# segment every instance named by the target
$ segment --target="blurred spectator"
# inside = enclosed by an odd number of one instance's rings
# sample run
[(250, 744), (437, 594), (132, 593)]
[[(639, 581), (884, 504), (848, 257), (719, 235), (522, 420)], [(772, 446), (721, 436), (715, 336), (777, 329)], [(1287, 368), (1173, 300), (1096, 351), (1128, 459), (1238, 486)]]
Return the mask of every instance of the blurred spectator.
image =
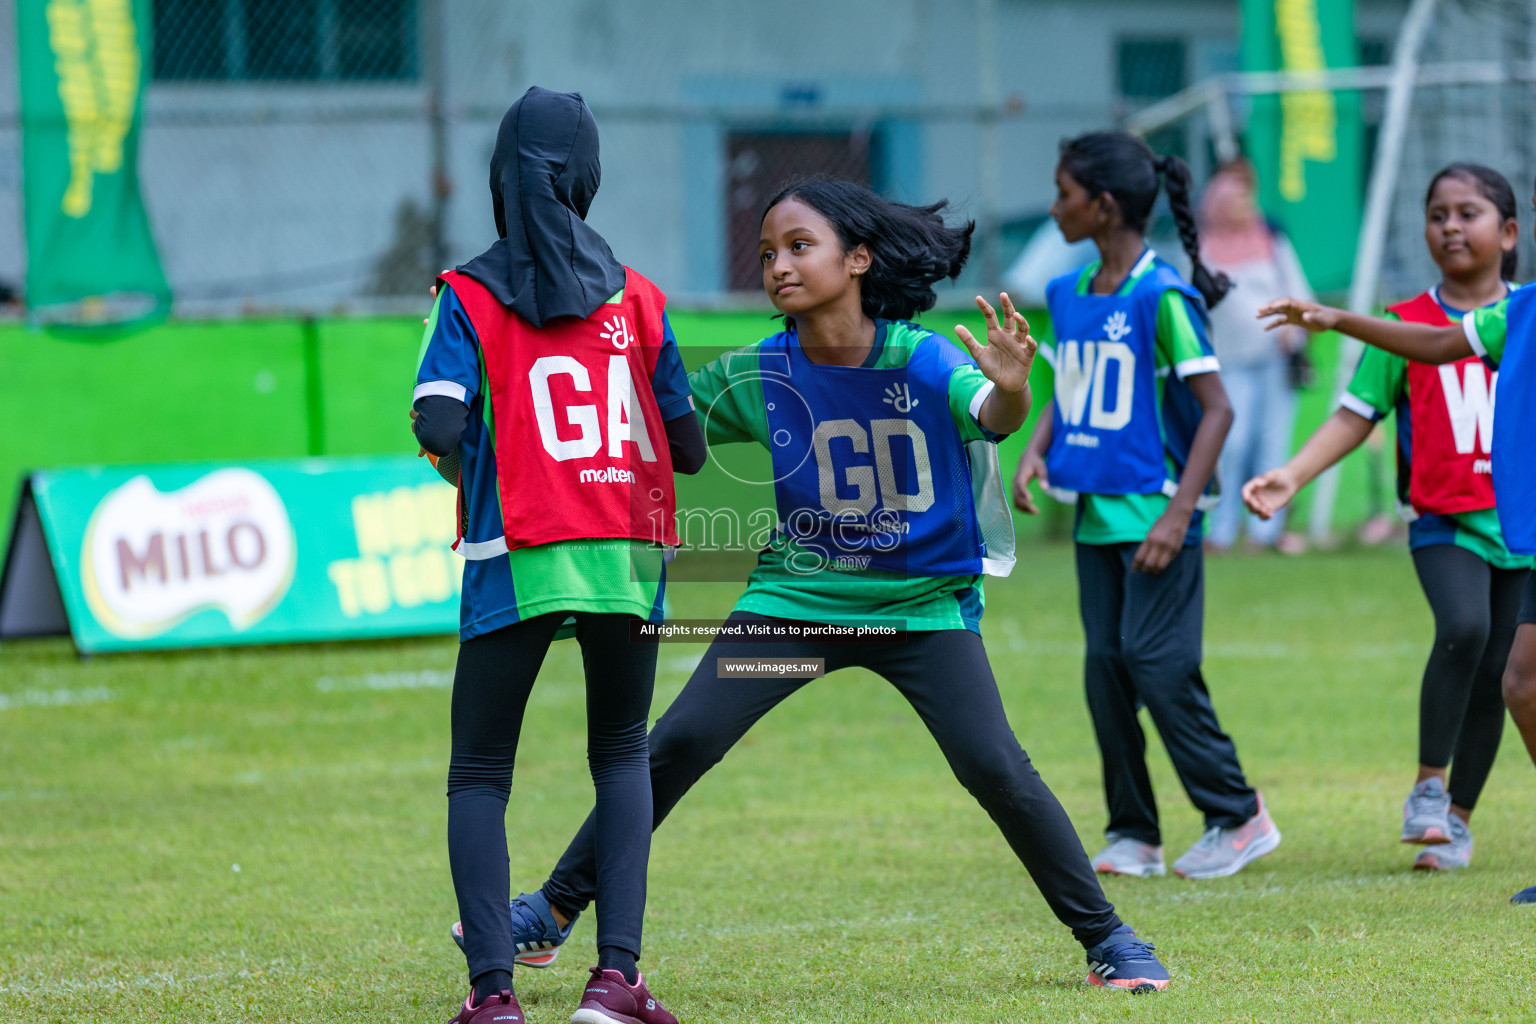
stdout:
[(1237, 490), (1243, 482), (1267, 467), (1283, 464), (1288, 459), (1297, 405), (1296, 393), (1310, 369), (1302, 352), (1307, 339), (1305, 330), (1289, 327), (1268, 333), (1256, 316), (1257, 307), (1274, 297), (1287, 295), (1310, 299), (1314, 297), (1292, 246), (1279, 229), (1265, 219), (1256, 202), (1256, 182), (1252, 166), (1242, 158), (1221, 165), (1202, 196), (1200, 232), (1203, 262), (1214, 271), (1226, 272), (1236, 287), (1211, 314), (1211, 334), (1235, 417), (1218, 466), (1224, 495), (1213, 515), (1208, 545), (1220, 551), (1234, 545), (1246, 518), (1249, 545), (1298, 554), (1306, 545), (1300, 534), (1284, 533), (1283, 514), (1266, 521), (1247, 514)]

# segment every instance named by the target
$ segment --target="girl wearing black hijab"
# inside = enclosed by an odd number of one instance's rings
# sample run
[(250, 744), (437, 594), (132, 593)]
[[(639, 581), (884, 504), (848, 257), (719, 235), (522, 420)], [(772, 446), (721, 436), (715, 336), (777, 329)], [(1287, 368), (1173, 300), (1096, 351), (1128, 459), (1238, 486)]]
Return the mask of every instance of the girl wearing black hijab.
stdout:
[(441, 277), (413, 399), (414, 432), (443, 475), (458, 487), (459, 552), (465, 557), (460, 649), (452, 701), (452, 749), (448, 777), (448, 849), (473, 991), (451, 1024), (523, 1023), (511, 982), (514, 962), (547, 967), (559, 952), (515, 949), (508, 912), (509, 866), (504, 820), (524, 707), (550, 642), (573, 634), (582, 646), (588, 697), (588, 757), (597, 795), (599, 964), (572, 1020), (581, 1024), (677, 1024), (649, 993), (638, 971), (652, 813), (646, 729), (657, 647), (630, 641), (632, 622), (661, 618), (666, 546), (675, 545), (672, 473), (701, 469), (706, 450), (660, 290), (615, 259), (604, 239), (583, 220), (600, 181), (596, 124), (581, 97), (534, 88), (513, 104), (502, 120), (489, 172), (498, 240), (484, 254)]

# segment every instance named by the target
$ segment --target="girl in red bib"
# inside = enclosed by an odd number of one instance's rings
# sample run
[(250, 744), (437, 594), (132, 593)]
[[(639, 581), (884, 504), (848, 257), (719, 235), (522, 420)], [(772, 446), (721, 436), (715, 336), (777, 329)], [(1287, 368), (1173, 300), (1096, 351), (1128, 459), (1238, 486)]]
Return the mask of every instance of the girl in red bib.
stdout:
[[(1436, 367), (1368, 347), (1338, 409), (1289, 462), (1246, 483), (1242, 496), (1251, 510), (1266, 518), (1285, 506), (1302, 486), (1357, 447), (1388, 412), (1397, 412), (1398, 487), (1416, 569), (1435, 617), (1435, 639), (1421, 686), (1419, 764), (1416, 782), (1404, 805), (1403, 842), (1426, 845), (1413, 867), (1428, 870), (1467, 867), (1473, 850), (1468, 821), (1495, 759), (1505, 721), (1500, 681), (1512, 645), (1520, 599), (1532, 559), (1508, 551), (1495, 512), (1491, 458), (1495, 374), (1474, 356)], [(1477, 164), (1452, 164), (1432, 178), (1425, 202), (1425, 240), (1443, 275), (1438, 286), (1387, 310), (1397, 320), (1443, 326), (1459, 322), (1465, 312), (1499, 302), (1508, 295), (1515, 270), (1518, 233), (1515, 193), (1503, 175)], [(1456, 771), (1447, 784), (1447, 768), (1453, 761)]]
[(580, 96), (532, 88), (509, 109), (501, 124), (491, 162), (491, 193), (499, 240), (482, 255), (441, 277), (413, 396), (414, 430), (422, 448), (459, 491), (457, 550), (465, 559), (460, 645), (452, 698), (452, 747), (448, 772), (448, 847), (472, 992), (452, 1024), (524, 1024), (511, 982), (514, 963), (547, 967), (555, 953), (517, 946), (508, 913), (509, 865), (505, 816), (526, 701), (551, 641), (573, 634), (581, 644), (587, 687), (588, 759), (596, 790), (595, 830), (599, 960), (572, 1020), (586, 1024), (676, 1024), (638, 975), (652, 811), (647, 731), (656, 656), (655, 644), (630, 642), (634, 624), (660, 616), (665, 578), (663, 548), (675, 544), (673, 472), (696, 473), (707, 454), (659, 289), (619, 262), (584, 218), (600, 181), (596, 124)]

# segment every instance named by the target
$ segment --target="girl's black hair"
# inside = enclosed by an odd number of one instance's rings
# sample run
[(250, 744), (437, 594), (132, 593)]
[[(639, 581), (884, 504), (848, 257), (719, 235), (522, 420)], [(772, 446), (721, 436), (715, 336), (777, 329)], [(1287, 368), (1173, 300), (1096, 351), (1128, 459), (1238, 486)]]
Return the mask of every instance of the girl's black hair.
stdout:
[(789, 198), (797, 199), (815, 210), (832, 225), (846, 251), (863, 243), (871, 253), (871, 264), (861, 283), (862, 311), (871, 318), (909, 320), (934, 306), (937, 296), (931, 285), (942, 279), (958, 277), (968, 258), (975, 224), (970, 220), (962, 227), (946, 227), (940, 214), (948, 206), (945, 200), (926, 206), (913, 206), (885, 199), (864, 186), (842, 179), (812, 178), (792, 181), (769, 200), (762, 215)]
[(1061, 142), (1059, 163), (1069, 176), (1083, 186), (1092, 198), (1106, 193), (1115, 200), (1127, 229), (1144, 232), (1158, 193), (1161, 176), (1184, 250), (1192, 263), (1191, 283), (1202, 295), (1209, 309), (1217, 305), (1232, 286), (1230, 279), (1205, 267), (1200, 259), (1198, 231), (1192, 204), (1192, 175), (1186, 163), (1179, 156), (1157, 156), (1141, 138), (1122, 132), (1092, 132)]
[[(1441, 179), (1454, 177), (1473, 185), (1482, 196), (1494, 205), (1503, 221), (1518, 221), (1518, 203), (1511, 183), (1499, 172), (1484, 165), (1466, 162), (1458, 162), (1445, 166), (1433, 176), (1426, 191), (1424, 203), (1426, 210)], [(1518, 250), (1510, 250), (1502, 255), (1500, 274), (1505, 281), (1513, 281), (1518, 267)]]

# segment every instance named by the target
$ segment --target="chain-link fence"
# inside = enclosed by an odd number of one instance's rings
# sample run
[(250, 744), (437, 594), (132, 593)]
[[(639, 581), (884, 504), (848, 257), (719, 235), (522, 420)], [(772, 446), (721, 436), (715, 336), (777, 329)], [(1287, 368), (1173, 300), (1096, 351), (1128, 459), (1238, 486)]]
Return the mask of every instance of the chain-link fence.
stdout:
[[(1236, 54), (1236, 11), (1213, 20), (1207, 4), (1177, 0), (1145, 12), (1116, 3), (1084, 3), (1042, 19), (1038, 5), (1002, 0), (855, 0), (822, 7), (804, 24), (746, 2), (579, 0), (554, 5), (522, 0), (151, 0), (154, 29), (140, 147), (140, 183), (180, 315), (415, 308), (435, 271), (470, 258), (494, 238), (486, 187), (487, 163), (500, 114), (530, 83), (583, 91), (600, 122), (605, 175), (591, 218), (620, 255), (693, 304), (762, 302), (755, 251), (757, 220), (769, 195), (793, 176), (827, 174), (854, 179), (901, 200), (951, 199), (955, 216), (978, 220), (977, 247), (964, 289), (996, 279), (1050, 204), (1057, 141), (1068, 134), (1113, 124), (1127, 109), (1175, 90), (1211, 66), (1208, 53)], [(9, 83), (0, 88), (0, 194), (20, 195), (17, 105)], [(0, 228), (0, 280), (19, 283), (25, 256), (17, 222)], [(15, 1), (0, 0), (0, 22), (13, 23)]]
[[(1435, 6), (1417, 61), (1403, 149), (1398, 157), (1376, 300), (1391, 301), (1416, 293), (1440, 274), (1423, 243), (1425, 191), (1435, 172), (1454, 162), (1481, 163), (1503, 173), (1514, 186), (1522, 218), (1529, 215), (1525, 199), (1536, 162), (1536, 7), (1527, 0), (1443, 0)], [(1233, 78), (1204, 81), (1172, 100), (1131, 120), (1159, 150), (1185, 153), (1200, 179), (1209, 170), (1223, 133), (1235, 146), (1256, 103), (1248, 94), (1250, 84)], [(1361, 191), (1372, 173), (1388, 100), (1393, 45), (1389, 35), (1359, 39), (1359, 67), (1337, 71), (1348, 79), (1320, 90), (1341, 104), (1358, 99), (1363, 146)], [(1536, 246), (1529, 231), (1521, 230), (1519, 245), (1522, 279), (1528, 279), (1536, 265)], [(1359, 240), (1353, 229), (1338, 244), (1353, 253)], [(1271, 93), (1275, 87), (1258, 82), (1253, 90)]]
[[(1481, 163), (1500, 171), (1513, 185), (1522, 221), (1530, 216), (1531, 175), (1536, 167), (1536, 10), (1527, 0), (1475, 0), (1469, 3), (1442, 3), (1433, 30), (1426, 34), (1419, 62), (1425, 66), (1451, 66), (1461, 62), (1502, 62), (1488, 69), (1487, 82), (1419, 85), (1413, 92), (1410, 122), (1398, 175), (1398, 193), (1393, 204), (1382, 269), (1382, 298), (1412, 295), (1439, 274), (1424, 245), (1424, 199), (1428, 182), (1438, 170), (1455, 161)], [(1527, 225), (1521, 227), (1519, 245), (1521, 280), (1528, 280), (1536, 267), (1536, 248)], [(1380, 108), (1382, 95), (1367, 95), (1367, 105)]]

